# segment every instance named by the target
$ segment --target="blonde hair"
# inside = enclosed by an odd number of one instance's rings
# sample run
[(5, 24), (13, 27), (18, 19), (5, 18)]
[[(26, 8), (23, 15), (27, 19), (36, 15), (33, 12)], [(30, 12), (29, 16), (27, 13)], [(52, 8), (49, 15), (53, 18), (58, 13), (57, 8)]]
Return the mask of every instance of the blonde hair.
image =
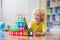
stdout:
[(33, 15), (35, 12), (39, 12), (41, 14), (45, 14), (44, 9), (40, 8), (35, 8), (37, 9), (33, 10)]

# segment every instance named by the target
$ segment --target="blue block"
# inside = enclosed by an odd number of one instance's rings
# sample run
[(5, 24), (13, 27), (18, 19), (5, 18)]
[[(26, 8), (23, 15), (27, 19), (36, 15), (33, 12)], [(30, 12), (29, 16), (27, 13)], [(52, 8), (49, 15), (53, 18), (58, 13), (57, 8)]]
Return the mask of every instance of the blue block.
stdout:
[(23, 22), (19, 22), (17, 23), (19, 28), (22, 27), (24, 27), (25, 23)]

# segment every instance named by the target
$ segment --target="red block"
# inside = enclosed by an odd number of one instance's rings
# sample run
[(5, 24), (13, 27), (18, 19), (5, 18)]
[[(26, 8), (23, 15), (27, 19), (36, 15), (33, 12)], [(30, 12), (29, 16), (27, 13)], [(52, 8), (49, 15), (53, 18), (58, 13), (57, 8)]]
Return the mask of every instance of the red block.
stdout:
[(24, 30), (28, 30), (28, 27), (26, 26), (25, 25)]
[(17, 32), (17, 36), (23, 36), (23, 32)]
[(23, 36), (23, 32), (18, 32), (20, 31), (16, 32), (10, 32), (9, 35), (12, 36)]
[(13, 32), (13, 36), (17, 36), (17, 32)]

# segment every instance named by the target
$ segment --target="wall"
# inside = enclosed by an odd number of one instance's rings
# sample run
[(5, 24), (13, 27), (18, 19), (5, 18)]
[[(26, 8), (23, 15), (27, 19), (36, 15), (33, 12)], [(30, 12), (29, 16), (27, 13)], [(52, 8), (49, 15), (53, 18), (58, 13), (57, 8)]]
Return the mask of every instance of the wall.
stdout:
[(0, 21), (1, 19), (1, 0), (0, 1)]
[(44, 9), (46, 13), (46, 10), (47, 0), (40, 0), (40, 7)]
[(32, 11), (36, 8), (40, 7), (39, 6), (39, 0), (3, 0), (2, 11), (2, 20), (6, 23), (11, 23), (12, 25), (16, 22), (17, 18), (17, 14), (22, 12), (26, 17), (27, 19), (28, 24), (31, 20)]

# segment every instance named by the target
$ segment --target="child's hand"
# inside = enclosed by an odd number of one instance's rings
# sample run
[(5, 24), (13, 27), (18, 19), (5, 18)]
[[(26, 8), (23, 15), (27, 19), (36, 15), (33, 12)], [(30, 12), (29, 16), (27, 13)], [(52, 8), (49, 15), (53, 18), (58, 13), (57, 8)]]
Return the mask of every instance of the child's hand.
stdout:
[(36, 32), (35, 35), (38, 36), (45, 36), (46, 34), (47, 33)]

